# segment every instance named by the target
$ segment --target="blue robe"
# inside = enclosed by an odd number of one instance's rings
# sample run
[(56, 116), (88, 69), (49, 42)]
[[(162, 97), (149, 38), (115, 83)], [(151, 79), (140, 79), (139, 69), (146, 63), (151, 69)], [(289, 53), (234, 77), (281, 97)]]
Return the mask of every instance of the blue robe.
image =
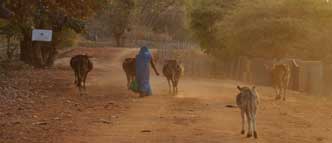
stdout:
[(136, 57), (136, 80), (138, 84), (139, 92), (140, 92), (146, 95), (152, 95), (152, 93), (149, 78), (150, 80), (150, 63), (152, 59), (151, 53), (149, 52), (148, 48), (144, 47), (143, 46), (140, 50), (139, 54)]

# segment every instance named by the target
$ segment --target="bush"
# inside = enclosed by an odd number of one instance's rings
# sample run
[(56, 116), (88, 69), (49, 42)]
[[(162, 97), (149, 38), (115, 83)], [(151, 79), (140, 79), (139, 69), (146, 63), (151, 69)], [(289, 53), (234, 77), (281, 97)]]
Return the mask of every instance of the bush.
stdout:
[[(236, 2), (235, 6), (228, 6), (220, 5), (214, 0), (208, 0), (210, 3), (203, 5), (198, 5), (191, 14), (191, 27), (196, 38), (200, 40), (201, 46), (204, 50), (218, 57), (227, 58), (235, 58), (242, 55), (258, 57), (273, 58), (279, 58), (292, 57), (305, 59), (318, 60), (328, 56), (331, 50), (332, 40), (328, 40), (332, 35), (332, 5), (322, 0), (249, 0), (240, 0)], [(211, 3), (215, 3), (213, 7), (210, 7)]]
[(79, 38), (77, 33), (74, 33), (76, 32), (70, 29), (65, 29), (65, 30), (61, 32), (59, 36), (60, 38), (60, 42), (59, 47), (61, 48), (65, 48), (77, 46), (78, 40)]
[(331, 37), (332, 11), (331, 5), (327, 4), (325, 1), (307, 0), (280, 0), (276, 1), (256, 0), (250, 1), (241, 1), (237, 7), (220, 23), (219, 32), (219, 38), (224, 40), (225, 46), (235, 53), (232, 54), (255, 56), (271, 58), (296, 57), (311, 59), (321, 59), (330, 48), (331, 42), (328, 37)]

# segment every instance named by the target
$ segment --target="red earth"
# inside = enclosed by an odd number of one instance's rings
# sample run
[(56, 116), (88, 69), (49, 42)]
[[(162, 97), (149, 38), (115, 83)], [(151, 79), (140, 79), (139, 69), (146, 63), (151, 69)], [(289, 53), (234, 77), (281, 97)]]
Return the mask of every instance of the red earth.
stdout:
[[(332, 98), (321, 96), (307, 96), (291, 91), (287, 101), (274, 101), (274, 91), (268, 87), (258, 87), (261, 100), (257, 115), (257, 123), (258, 139), (249, 139), (240, 134), (241, 126), (241, 120), (239, 110), (235, 108), (226, 108), (225, 105), (233, 105), (237, 93), (236, 85), (246, 85), (235, 81), (212, 79), (202, 79), (186, 77), (180, 80), (179, 94), (175, 96), (168, 94), (166, 78), (153, 75), (151, 81), (154, 95), (150, 97), (140, 98), (126, 89), (126, 79), (121, 67), (121, 63), (124, 58), (133, 56), (137, 53), (137, 49), (117, 48), (79, 48), (60, 56), (56, 63), (55, 68), (40, 70), (24, 67), (14, 68), (1, 78), (6, 78), (0, 82), (1, 96), (0, 101), (0, 143), (113, 143), (221, 143), (240, 143), (244, 142), (279, 143), (332, 143)], [(77, 88), (73, 84), (73, 73), (69, 66), (70, 57), (80, 53), (86, 53), (92, 56), (95, 69), (89, 74), (86, 95), (80, 95)], [(160, 70), (162, 65), (158, 65)]]

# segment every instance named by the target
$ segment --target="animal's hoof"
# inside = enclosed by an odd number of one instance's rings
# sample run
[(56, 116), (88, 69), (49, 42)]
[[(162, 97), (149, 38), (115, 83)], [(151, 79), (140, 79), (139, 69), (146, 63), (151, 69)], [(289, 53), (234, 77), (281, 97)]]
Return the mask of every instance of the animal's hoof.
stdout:
[(252, 137), (252, 134), (249, 134), (248, 132), (247, 137), (248, 138)]
[(246, 133), (245, 132), (243, 129), (241, 132), (242, 135)]
[(254, 138), (256, 138), (257, 140), (258, 136), (256, 130), (254, 133)]

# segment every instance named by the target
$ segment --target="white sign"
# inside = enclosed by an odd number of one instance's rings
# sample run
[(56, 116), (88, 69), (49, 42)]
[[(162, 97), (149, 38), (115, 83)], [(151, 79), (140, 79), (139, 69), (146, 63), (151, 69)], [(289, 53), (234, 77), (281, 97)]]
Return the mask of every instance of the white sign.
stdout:
[(35, 28), (32, 32), (32, 41), (43, 41), (48, 42), (52, 41), (52, 30), (36, 29)]

